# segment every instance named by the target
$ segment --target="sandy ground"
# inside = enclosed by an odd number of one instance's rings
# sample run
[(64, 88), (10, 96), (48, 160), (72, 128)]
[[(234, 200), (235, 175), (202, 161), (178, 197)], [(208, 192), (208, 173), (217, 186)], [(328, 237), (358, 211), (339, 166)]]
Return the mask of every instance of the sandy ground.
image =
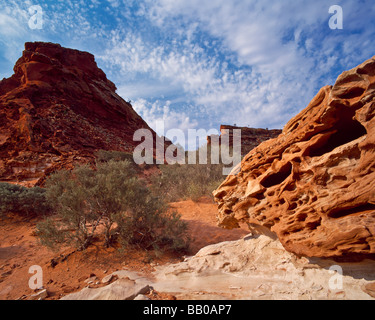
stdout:
[[(94, 275), (100, 279), (113, 272), (124, 269), (142, 272), (144, 275), (150, 274), (154, 271), (154, 267), (180, 261), (181, 257), (165, 255), (161, 257), (155, 258), (137, 250), (120, 252), (115, 248), (104, 249), (100, 240), (85, 252), (76, 252), (72, 249), (67, 248), (58, 252), (53, 252), (40, 245), (35, 233), (37, 219), (30, 220), (18, 217), (9, 217), (0, 220), (0, 299), (5, 300), (24, 299), (35, 292), (29, 288), (29, 279), (34, 275), (29, 273), (29, 268), (34, 265), (39, 265), (43, 271), (43, 287), (47, 289), (49, 293), (48, 299), (58, 299), (67, 294), (78, 291), (87, 286), (85, 280)], [(216, 206), (209, 198), (202, 198), (198, 203), (190, 200), (172, 203), (171, 206), (181, 214), (183, 219), (188, 222), (190, 234), (193, 239), (189, 254), (193, 255), (205, 246), (223, 241), (240, 239), (248, 233), (245, 229), (231, 230), (225, 230), (216, 226)], [(154, 294), (150, 298), (157, 299), (173, 299), (167, 294)], [(102, 285), (94, 282), (91, 287), (99, 287)]]
[(217, 212), (217, 205), (213, 203), (211, 199), (207, 198), (201, 198), (198, 203), (190, 200), (171, 203), (171, 208), (177, 210), (182, 215), (182, 219), (188, 222), (190, 233), (192, 235), (193, 239), (191, 243), (191, 254), (194, 255), (202, 248), (208, 245), (226, 241), (237, 240), (249, 234), (249, 230), (244, 226), (240, 229), (228, 230), (218, 227), (217, 226), (216, 216)]

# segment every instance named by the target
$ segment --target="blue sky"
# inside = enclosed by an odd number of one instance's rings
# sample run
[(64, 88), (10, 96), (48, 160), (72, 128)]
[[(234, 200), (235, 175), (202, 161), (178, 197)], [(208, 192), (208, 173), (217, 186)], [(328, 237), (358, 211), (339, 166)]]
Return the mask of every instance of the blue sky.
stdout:
[[(50, 41), (69, 47), (93, 53), (99, 66), (116, 85), (119, 93), (125, 100), (131, 100), (136, 111), (155, 129), (157, 120), (164, 120), (166, 130), (173, 128), (190, 129), (217, 129), (222, 124), (269, 128), (282, 128), (290, 118), (306, 107), (322, 85), (333, 85), (339, 73), (350, 69), (375, 55), (375, 0), (369, 0), (282, 0), (127, 0), (92, 0), (82, 1), (64, 0), (56, 1), (42, 0), (24, 1), (2, 0), (0, 7), (0, 78), (11, 76), (14, 63), (21, 55), (25, 41)], [(328, 11), (331, 5), (340, 5), (343, 10), (343, 29), (330, 30), (328, 22), (332, 15)], [(39, 5), (43, 10), (43, 29), (30, 29), (28, 22), (31, 16), (27, 9), (33, 5)]]

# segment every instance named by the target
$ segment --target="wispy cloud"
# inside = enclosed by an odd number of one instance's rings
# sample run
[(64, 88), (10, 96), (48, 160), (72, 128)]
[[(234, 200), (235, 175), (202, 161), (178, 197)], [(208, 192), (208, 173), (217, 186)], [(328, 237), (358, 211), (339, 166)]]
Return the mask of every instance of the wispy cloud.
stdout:
[[(200, 95), (197, 101), (205, 105), (215, 105), (228, 120), (238, 120), (241, 124), (261, 125), (280, 126), (289, 118), (304, 107), (321, 86), (333, 83), (338, 74), (372, 56), (375, 51), (370, 39), (375, 35), (374, 8), (370, 0), (358, 2), (350, 1), (340, 1), (345, 13), (345, 29), (341, 31), (333, 31), (328, 28), (328, 9), (331, 4), (324, 0), (314, 1), (236, 1), (213, 0), (208, 3), (196, 0), (185, 1), (157, 0), (150, 4), (149, 16), (154, 23), (164, 30), (182, 29), (187, 25), (198, 23), (198, 29), (203, 31), (210, 37), (220, 40), (219, 47), (225, 52), (232, 52), (237, 60), (237, 69), (231, 69), (232, 81), (216, 82), (212, 87), (206, 87), (205, 94)], [(242, 71), (245, 65), (251, 67), (251, 74)], [(232, 117), (226, 111), (229, 105), (232, 112)]]
[(133, 101), (136, 110), (152, 127), (155, 119), (165, 119), (168, 127), (217, 129), (221, 123), (274, 128), (281, 127), (294, 115), (305, 107), (321, 86), (334, 83), (337, 76), (343, 71), (351, 68), (375, 54), (375, 48), (372, 41), (375, 35), (375, 7), (372, 0), (341, 0), (336, 2), (344, 9), (344, 30), (330, 30), (328, 26), (330, 4), (325, 0), (310, 1), (214, 0), (207, 1), (197, 0), (122, 0), (58, 1), (40, 0), (36, 2), (43, 7), (45, 23), (42, 31), (31, 31), (27, 27), (29, 1), (4, 0), (4, 4), (0, 11), (0, 54), (11, 67), (20, 54), (24, 42), (32, 40), (50, 41), (94, 53), (100, 66), (117, 85), (119, 93), (125, 98)]

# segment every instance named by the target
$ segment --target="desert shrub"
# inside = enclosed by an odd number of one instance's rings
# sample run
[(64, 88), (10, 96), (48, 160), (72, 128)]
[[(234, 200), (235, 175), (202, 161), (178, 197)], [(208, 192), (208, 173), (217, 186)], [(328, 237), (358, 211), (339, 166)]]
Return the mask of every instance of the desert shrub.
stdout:
[(155, 194), (162, 194), (165, 200), (169, 202), (189, 198), (195, 201), (204, 196), (212, 197), (212, 191), (219, 186), (223, 179), (221, 168), (219, 165), (199, 164), (176, 164), (172, 165), (160, 165), (160, 174), (154, 177), (152, 184), (152, 187)]
[(120, 161), (128, 161), (133, 164), (133, 154), (128, 152), (100, 150), (96, 152), (96, 158), (98, 162), (107, 162), (111, 160)]
[[(151, 247), (149, 244), (160, 243), (155, 237), (160, 232), (167, 234), (165, 229), (169, 222), (157, 223), (160, 217), (168, 219), (163, 203), (159, 200), (150, 197), (150, 192), (136, 176), (131, 163), (127, 161), (120, 161), (111, 160), (97, 164), (97, 170), (93, 170), (86, 166), (80, 166), (71, 171), (61, 171), (51, 176), (47, 181), (47, 199), (53, 203), (56, 209), (57, 215), (48, 219), (38, 225), (38, 230), (42, 243), (52, 248), (64, 244), (74, 245), (80, 250), (84, 250), (90, 245), (97, 234), (104, 234), (106, 246), (109, 246), (116, 236), (122, 244), (138, 245), (145, 248)], [(148, 233), (144, 238), (138, 235)], [(182, 235), (182, 233), (172, 235), (176, 237)]]
[(46, 199), (45, 189), (38, 187), (28, 188), (18, 185), (11, 184), (2, 182), (0, 185), (0, 214), (15, 213), (24, 216), (40, 216), (48, 214), (51, 210), (51, 206), (49, 204)]
[(188, 246), (189, 239), (187, 235), (187, 224), (180, 219), (180, 215), (173, 211), (168, 211), (166, 204), (160, 197), (153, 196), (148, 188), (140, 184), (137, 187), (137, 191), (131, 205), (128, 209), (126, 214), (120, 215), (117, 220), (119, 237), (121, 244), (125, 247), (135, 245), (142, 249), (153, 250), (157, 252), (164, 251), (184, 251)]
[(55, 240), (55, 245), (66, 244), (73, 245), (82, 250), (87, 248), (91, 243), (96, 233), (99, 223), (103, 223), (105, 227), (106, 245), (109, 245), (111, 238), (111, 232), (114, 221), (114, 216), (125, 209), (126, 198), (135, 183), (135, 178), (131, 178), (133, 174), (129, 162), (117, 162), (112, 160), (106, 163), (98, 164), (96, 172), (87, 166), (81, 166), (77, 167), (72, 171), (61, 171), (54, 174), (49, 177), (46, 183), (47, 190), (46, 194), (47, 198), (55, 207), (57, 215), (38, 225), (39, 234), (41, 238), (42, 243), (48, 246)]

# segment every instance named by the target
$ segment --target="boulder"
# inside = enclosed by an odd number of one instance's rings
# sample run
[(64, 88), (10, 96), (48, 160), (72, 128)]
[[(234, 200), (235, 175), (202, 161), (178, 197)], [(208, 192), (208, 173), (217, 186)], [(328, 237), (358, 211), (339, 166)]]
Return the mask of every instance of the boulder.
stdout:
[(62, 300), (132, 300), (141, 294), (146, 294), (150, 290), (149, 286), (142, 283), (137, 283), (136, 281), (124, 278), (119, 279), (111, 284), (100, 288), (85, 288), (79, 292), (70, 294), (60, 299)]
[(355, 68), (340, 75), (334, 86), (323, 87), (307, 107), (287, 123), (279, 137), (264, 142), (245, 156), (238, 168), (213, 192), (219, 211), (218, 215), (219, 225), (225, 228), (236, 228), (242, 223), (247, 223), (253, 231), (261, 226), (277, 236), (285, 249), (298, 255), (310, 257), (327, 257), (350, 260), (371, 257), (375, 254), (375, 56)]
[(113, 280), (114, 276), (111, 274), (106, 276), (101, 280), (102, 285), (103, 284), (108, 284)]
[(28, 300), (43, 300), (47, 298), (48, 296), (48, 294), (47, 289), (42, 289), (44, 290), (39, 291), (36, 293), (29, 296)]
[(140, 300), (142, 297), (138, 295), (145, 295), (151, 290), (149, 279), (145, 278), (137, 273), (129, 270), (120, 270), (108, 275), (102, 279), (102, 284), (107, 284), (106, 286), (95, 288), (91, 288), (87, 287), (78, 292), (70, 294), (60, 299), (62, 300), (136, 300)]

